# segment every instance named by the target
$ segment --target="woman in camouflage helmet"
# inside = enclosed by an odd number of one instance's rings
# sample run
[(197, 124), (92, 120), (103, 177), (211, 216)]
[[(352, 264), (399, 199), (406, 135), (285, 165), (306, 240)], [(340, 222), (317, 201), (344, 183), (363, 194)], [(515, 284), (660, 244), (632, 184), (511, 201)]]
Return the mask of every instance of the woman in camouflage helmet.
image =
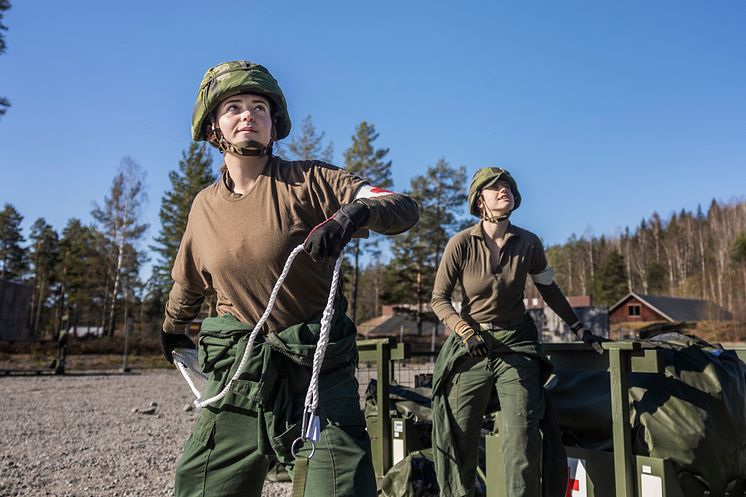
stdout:
[[(174, 283), (166, 307), (162, 341), (165, 358), (172, 362), (175, 347), (193, 346), (184, 329), (197, 316), (206, 294), (216, 294), (218, 317), (204, 319), (197, 343), (201, 367), (211, 376), (202, 397), (207, 398), (222, 390), (237, 370), (251, 331), (267, 307), (273, 288), (292, 250), (302, 243), (307, 253), (300, 253), (293, 262), (259, 338), (255, 342), (244, 373), (232, 383), (228, 395), (202, 410), (176, 470), (176, 496), (259, 496), (270, 462), (293, 469), (295, 460), (290, 449), (300, 430), (305, 395), (309, 387), (312, 361), (335, 261), (354, 233), (364, 228), (391, 235), (408, 230), (418, 219), (418, 205), (408, 197), (369, 186), (366, 181), (346, 171), (319, 161), (286, 161), (274, 155), (272, 143), (287, 136), (292, 129), (285, 98), (277, 82), (265, 67), (246, 61), (232, 61), (209, 68), (202, 81), (193, 113), (192, 136), (195, 141), (207, 140), (225, 155), (219, 180), (196, 195), (172, 273)], [(337, 295), (331, 333), (319, 384), (320, 439), (312, 459), (300, 466), (307, 496), (375, 496), (376, 488), (368, 436), (359, 403), (355, 374), (355, 326), (345, 315), (345, 299)], [(307, 442), (297, 455), (308, 458), (312, 448)]]
[[(453, 331), (440, 353), (435, 367), (433, 391), (433, 443), (436, 472), (442, 495), (448, 497), (470, 496), (474, 494), (480, 431), (495, 391), (500, 404), (499, 429), (505, 467), (505, 496), (542, 496), (541, 477), (542, 438), (538, 426), (545, 413), (543, 385), (552, 367), (541, 348), (536, 327), (526, 312), (523, 302), (526, 279), (530, 277), (546, 302), (556, 313), (588, 342), (596, 340), (584, 328), (553, 278), (554, 272), (548, 265), (540, 239), (536, 235), (509, 222), (509, 217), (522, 203), (516, 180), (505, 169), (490, 167), (478, 170), (472, 179), (468, 200), (470, 213), (481, 219), (477, 224), (457, 234), (448, 242), (437, 273), (432, 298), (433, 312)], [(560, 472), (557, 494), (564, 496), (567, 466), (560, 464), (548, 469)], [(460, 313), (452, 306), (452, 295), (457, 283), (463, 291)]]

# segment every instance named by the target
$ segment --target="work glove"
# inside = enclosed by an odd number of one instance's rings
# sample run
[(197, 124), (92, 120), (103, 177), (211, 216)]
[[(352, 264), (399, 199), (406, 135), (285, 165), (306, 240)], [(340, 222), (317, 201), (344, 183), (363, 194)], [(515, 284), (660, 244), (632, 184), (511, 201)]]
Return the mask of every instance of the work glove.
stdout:
[(583, 342), (593, 347), (596, 352), (603, 355), (603, 348), (600, 344), (608, 340), (592, 333), (584, 326), (582, 322), (578, 321), (571, 328), (574, 334)]
[(165, 358), (169, 363), (173, 364), (174, 360), (172, 354), (174, 349), (180, 348), (187, 349), (196, 349), (194, 342), (184, 334), (180, 333), (166, 333), (164, 330), (161, 334), (161, 345), (163, 354)]
[(314, 261), (319, 262), (327, 258), (337, 259), (345, 246), (351, 239), (354, 233), (360, 229), (369, 218), (369, 207), (361, 202), (352, 202), (341, 207), (334, 215), (318, 225), (310, 232), (303, 244), (304, 250), (311, 256)]
[(462, 325), (456, 331), (468, 353), (470, 357), (478, 358), (485, 357), (488, 352), (487, 346), (484, 340), (481, 336), (480, 333), (467, 325)]

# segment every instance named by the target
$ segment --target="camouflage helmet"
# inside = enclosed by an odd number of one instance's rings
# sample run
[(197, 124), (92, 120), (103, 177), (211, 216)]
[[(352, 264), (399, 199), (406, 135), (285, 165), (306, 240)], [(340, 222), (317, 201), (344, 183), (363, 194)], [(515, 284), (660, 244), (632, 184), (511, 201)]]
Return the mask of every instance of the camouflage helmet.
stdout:
[(477, 204), (477, 200), (482, 190), (500, 180), (506, 181), (510, 186), (514, 199), (514, 206), (511, 212), (517, 209), (520, 205), (521, 201), (521, 197), (515, 180), (507, 170), (497, 167), (487, 167), (477, 170), (472, 179), (470, 186), (468, 200), (469, 211), (473, 216), (482, 217)]
[(242, 93), (250, 93), (260, 95), (268, 99), (272, 107), (271, 111), (277, 139), (285, 138), (289, 134), (291, 127), (291, 122), (287, 109), (286, 101), (282, 91), (277, 82), (266, 68), (261, 65), (247, 61), (239, 60), (219, 64), (207, 70), (201, 83), (193, 112), (191, 132), (193, 140), (197, 141), (206, 140), (205, 125), (211, 114), (224, 99)]

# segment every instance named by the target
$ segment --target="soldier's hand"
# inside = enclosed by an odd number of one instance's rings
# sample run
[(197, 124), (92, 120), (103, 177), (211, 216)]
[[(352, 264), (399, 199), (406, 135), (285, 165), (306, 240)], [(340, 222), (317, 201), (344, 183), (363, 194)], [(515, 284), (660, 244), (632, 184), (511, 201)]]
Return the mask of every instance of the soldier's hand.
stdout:
[(484, 340), (481, 336), (479, 332), (472, 329), (470, 329), (461, 336), (462, 342), (466, 348), (468, 353), (472, 357), (479, 358), (487, 356), (488, 351), (487, 346)]
[(571, 327), (571, 329), (580, 340), (585, 343), (592, 346), (595, 351), (600, 354), (603, 354), (603, 350), (601, 343), (607, 341), (605, 338), (592, 334), (580, 321)]
[(361, 202), (352, 202), (341, 207), (334, 215), (315, 227), (309, 234), (304, 242), (304, 249), (317, 263), (327, 258), (337, 259), (345, 245), (350, 241), (355, 232), (359, 230), (369, 218), (369, 207)]
[(161, 346), (164, 357), (169, 363), (173, 364), (173, 350), (177, 348), (193, 349), (196, 348), (194, 342), (184, 334), (178, 333), (167, 333), (162, 330), (161, 337)]

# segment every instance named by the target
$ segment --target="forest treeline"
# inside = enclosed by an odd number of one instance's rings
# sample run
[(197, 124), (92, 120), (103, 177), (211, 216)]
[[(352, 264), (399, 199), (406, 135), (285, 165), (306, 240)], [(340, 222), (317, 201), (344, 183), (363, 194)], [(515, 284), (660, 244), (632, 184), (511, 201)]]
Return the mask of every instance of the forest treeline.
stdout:
[(723, 203), (712, 200), (706, 212), (699, 206), (695, 213), (683, 210), (664, 219), (656, 212), (643, 221), (633, 230), (626, 228), (622, 234), (608, 238), (604, 236), (579, 238), (573, 236), (564, 244), (550, 248), (547, 252), (550, 262), (557, 272), (557, 279), (569, 295), (591, 295), (598, 304), (611, 306), (629, 291), (645, 294), (678, 296), (708, 300), (732, 311), (743, 320), (746, 316), (746, 201)]
[[(95, 200), (89, 223), (72, 217), (59, 232), (43, 218), (35, 219), (26, 235), (23, 229), (23, 214), (7, 202), (0, 212), (0, 279), (22, 283), (33, 288), (28, 323), (33, 336), (50, 336), (63, 325), (100, 327), (109, 335), (129, 317), (154, 332), (160, 329), (165, 303), (172, 284), (170, 273), (186, 224), (191, 203), (199, 191), (217, 180), (219, 169), (209, 145), (192, 143), (169, 176), (170, 185), (160, 199), (160, 224), (148, 241), (146, 235), (150, 227), (143, 221), (142, 209), (147, 199), (144, 171), (131, 157), (123, 157), (107, 195)], [(465, 167), (454, 168), (442, 159), (423, 175), (412, 179), (412, 193), (423, 207), (433, 206), (416, 229), (394, 242), (392, 249), (397, 256), (385, 267), (403, 267), (396, 297), (409, 295), (402, 290), (412, 281), (422, 299), (428, 291), (429, 279), (414, 277), (431, 265), (454, 229), (456, 218), (449, 208), (464, 204)], [(385, 293), (382, 237), (374, 234), (366, 239), (356, 239), (346, 248), (345, 287), (352, 314), (358, 321), (369, 317), (395, 294)], [(363, 121), (356, 128), (349, 147), (344, 152), (344, 167), (381, 187), (394, 188), (389, 150), (375, 146), (379, 135), (373, 124)], [(333, 144), (324, 142), (324, 134), (317, 131), (309, 115), (302, 122), (298, 133), (286, 144), (278, 144), (277, 154), (285, 158), (332, 160)], [(362, 276), (372, 266), (377, 267), (376, 298), (372, 304), (363, 301), (369, 295), (354, 290), (362, 287)], [(203, 308), (204, 316), (214, 312), (214, 299), (208, 297)], [(413, 271), (403, 266), (418, 263)], [(143, 277), (145, 266), (151, 270)], [(407, 260), (408, 251), (415, 257)]]
[[(72, 217), (59, 233), (43, 217), (34, 221), (26, 237), (22, 231), (23, 215), (7, 202), (0, 213), (0, 278), (29, 285), (33, 290), (28, 322), (34, 336), (49, 336), (66, 321), (70, 325), (101, 327), (108, 335), (128, 317), (155, 333), (160, 329), (164, 306), (172, 284), (170, 273), (194, 196), (217, 179), (219, 167), (207, 145), (192, 143), (169, 176), (170, 186), (160, 199), (160, 224), (149, 241), (145, 240), (149, 227), (142, 221), (142, 208), (147, 198), (144, 172), (132, 158), (123, 158), (108, 193), (94, 204), (88, 223)], [(569, 295), (591, 295), (595, 304), (610, 305), (629, 291), (706, 298), (746, 317), (746, 202), (721, 203), (713, 200), (706, 213), (682, 211), (665, 219), (654, 213), (633, 229), (616, 236), (572, 235), (566, 243), (547, 248), (548, 257), (557, 274), (557, 280)], [(379, 135), (373, 124), (363, 121), (356, 128), (349, 147), (344, 152), (343, 167), (367, 179), (374, 185), (406, 192), (420, 204), (421, 221), (407, 233), (389, 238), (372, 234), (368, 239), (355, 239), (345, 249), (344, 288), (349, 304), (349, 314), (359, 323), (380, 314), (382, 304), (411, 304), (420, 324), (435, 318), (427, 309), (438, 263), (449, 237), (475, 221), (466, 211), (467, 171), (442, 159), (405, 185), (394, 185), (389, 150), (376, 145)], [(279, 146), (277, 154), (285, 158), (332, 160), (333, 143), (326, 143), (308, 115), (290, 142)], [(204, 316), (214, 312), (214, 301), (208, 297), (203, 308)], [(147, 266), (151, 269), (146, 278), (141, 276)], [(529, 285), (529, 297), (536, 292)]]

